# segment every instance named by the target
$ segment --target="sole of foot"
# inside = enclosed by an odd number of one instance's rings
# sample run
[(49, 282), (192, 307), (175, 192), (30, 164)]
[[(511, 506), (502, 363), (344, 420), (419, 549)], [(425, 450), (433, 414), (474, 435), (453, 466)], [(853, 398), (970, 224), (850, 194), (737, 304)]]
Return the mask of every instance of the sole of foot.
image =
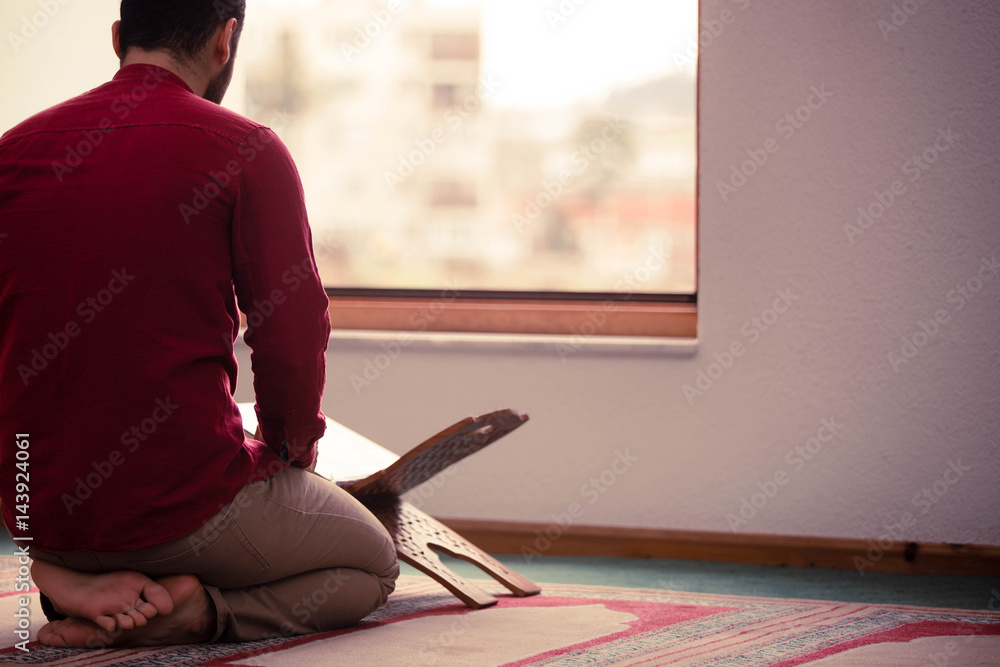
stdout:
[(42, 644), (55, 647), (96, 648), (173, 645), (200, 643), (210, 640), (215, 630), (215, 611), (209, 596), (197, 578), (190, 575), (177, 575), (158, 579), (157, 583), (167, 591), (173, 602), (173, 609), (171, 613), (159, 615), (149, 619), (146, 625), (129, 629), (119, 628), (109, 632), (88, 619), (74, 618), (51, 622), (39, 629), (37, 639)]

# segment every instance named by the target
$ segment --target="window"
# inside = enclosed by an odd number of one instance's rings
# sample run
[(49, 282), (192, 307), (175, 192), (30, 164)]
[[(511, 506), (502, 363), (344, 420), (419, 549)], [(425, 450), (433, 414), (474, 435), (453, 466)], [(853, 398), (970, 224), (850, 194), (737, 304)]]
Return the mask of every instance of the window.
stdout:
[[(335, 329), (413, 329), (510, 333), (602, 334), (694, 337), (696, 318), (695, 84), (696, 0), (622, 0), (586, 3), (540, 3), (535, 0), (428, 0), (390, 5), (362, 0), (310, 4), (310, 21), (301, 21), (299, 5), (267, 0), (252, 6), (240, 55), (246, 75), (245, 112), (266, 123), (278, 113), (288, 122), (280, 132), (295, 156), (304, 180), (320, 270), (328, 286)], [(430, 320), (418, 313), (432, 307), (437, 316)]]

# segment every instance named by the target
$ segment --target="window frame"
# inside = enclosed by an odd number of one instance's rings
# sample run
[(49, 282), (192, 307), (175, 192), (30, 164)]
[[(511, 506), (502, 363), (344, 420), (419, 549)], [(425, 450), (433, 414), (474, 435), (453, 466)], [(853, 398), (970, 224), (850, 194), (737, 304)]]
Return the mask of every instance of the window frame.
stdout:
[(441, 290), (360, 289), (328, 288), (330, 318), (333, 330), (513, 334), (532, 334), (574, 336), (643, 337), (692, 339), (697, 337), (697, 294), (517, 292)]

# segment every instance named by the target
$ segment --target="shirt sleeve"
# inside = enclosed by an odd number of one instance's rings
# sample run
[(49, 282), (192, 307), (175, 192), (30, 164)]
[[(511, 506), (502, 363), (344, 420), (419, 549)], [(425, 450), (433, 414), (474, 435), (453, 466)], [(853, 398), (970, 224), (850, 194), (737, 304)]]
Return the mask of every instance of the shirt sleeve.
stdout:
[(239, 149), (239, 176), (233, 218), (232, 240), (234, 285), (240, 310), (247, 316), (247, 330), (243, 337), (251, 350), (251, 363), (259, 424), (263, 441), (284, 460), (304, 468), (315, 463), (315, 443), (325, 432), (326, 422), (320, 406), (325, 380), (326, 350), (330, 335), (329, 303), (316, 267), (301, 180), (288, 150), (271, 129), (260, 128), (250, 133)]

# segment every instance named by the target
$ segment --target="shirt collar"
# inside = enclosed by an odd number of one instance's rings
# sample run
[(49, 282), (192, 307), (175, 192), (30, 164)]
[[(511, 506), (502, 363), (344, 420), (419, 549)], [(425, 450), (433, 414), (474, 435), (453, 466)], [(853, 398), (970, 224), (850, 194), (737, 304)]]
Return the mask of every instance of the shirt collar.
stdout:
[(150, 88), (163, 83), (172, 83), (194, 94), (194, 92), (184, 80), (166, 68), (150, 64), (132, 64), (120, 68), (113, 78), (114, 81), (137, 81)]

